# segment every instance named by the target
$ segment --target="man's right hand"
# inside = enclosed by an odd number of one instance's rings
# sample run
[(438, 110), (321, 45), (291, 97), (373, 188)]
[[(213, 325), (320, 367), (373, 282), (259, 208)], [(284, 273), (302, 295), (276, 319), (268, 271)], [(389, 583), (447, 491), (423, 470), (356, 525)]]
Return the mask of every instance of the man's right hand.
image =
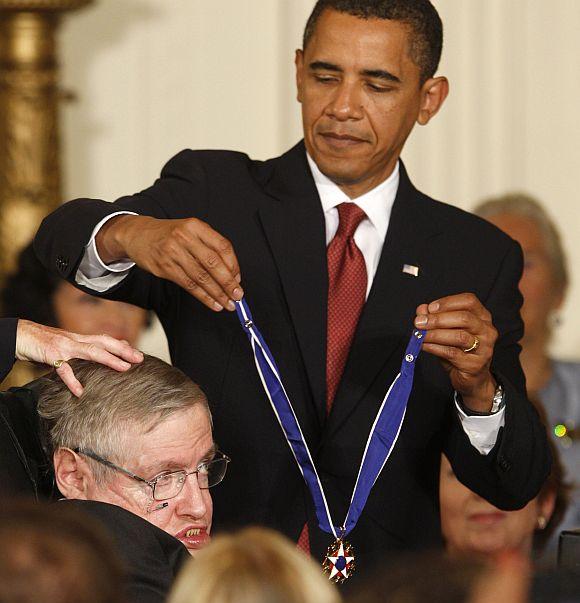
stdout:
[(231, 311), (235, 309), (234, 302), (243, 298), (243, 290), (240, 285), (241, 278), (239, 265), (231, 243), (207, 224), (195, 218), (183, 219), (158, 219), (145, 216), (121, 215), (106, 222), (96, 236), (97, 251), (105, 264), (128, 258), (141, 268), (159, 277), (176, 283), (209, 308), (218, 312), (225, 308)]

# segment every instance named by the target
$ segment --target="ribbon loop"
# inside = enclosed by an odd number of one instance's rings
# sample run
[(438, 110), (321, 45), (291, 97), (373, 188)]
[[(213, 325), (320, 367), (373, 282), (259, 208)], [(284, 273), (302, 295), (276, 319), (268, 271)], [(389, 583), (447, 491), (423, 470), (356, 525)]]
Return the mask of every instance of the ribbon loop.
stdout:
[(246, 300), (236, 301), (236, 311), (241, 324), (250, 341), (257, 370), (264, 389), (311, 494), (320, 528), (336, 538), (343, 538), (351, 532), (361, 515), (372, 488), (389, 458), (396, 443), (404, 420), (408, 399), (412, 389), (415, 364), (421, 348), (425, 331), (414, 330), (406, 349), (400, 372), (390, 386), (382, 402), (370, 431), (345, 521), (337, 527), (333, 523), (324, 491), (309, 449), (290, 401), (283, 385), (277, 365), (266, 343), (254, 322)]

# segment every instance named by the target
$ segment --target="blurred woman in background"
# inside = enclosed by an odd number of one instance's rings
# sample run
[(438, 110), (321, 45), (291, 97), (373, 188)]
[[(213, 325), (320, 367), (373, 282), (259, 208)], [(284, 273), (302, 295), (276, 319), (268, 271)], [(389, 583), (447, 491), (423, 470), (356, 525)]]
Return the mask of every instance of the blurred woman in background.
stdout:
[(544, 548), (557, 529), (567, 509), (569, 498), (569, 487), (564, 480), (564, 472), (555, 448), (552, 444), (553, 462), (551, 473), (539, 494), (521, 509), (514, 511), (503, 511), (494, 506), (459, 482), (447, 458), (442, 454), (440, 478), (440, 507), (442, 532), (448, 552), (455, 557), (460, 557), (466, 554), (484, 557), (507, 550), (516, 550), (527, 556), (540, 559)]
[[(20, 253), (17, 269), (5, 282), (0, 292), (0, 301), (3, 317), (16, 317), (49, 326), (56, 327), (81, 335), (98, 335), (105, 334), (128, 342), (132, 347), (136, 347), (139, 337), (150, 321), (146, 310), (130, 304), (102, 299), (87, 294), (48, 272), (37, 259), (31, 244)], [(28, 366), (17, 365), (10, 377), (10, 382), (4, 386), (24, 384), (46, 371), (46, 367), (32, 372)]]
[(523, 296), (522, 317), (526, 328), (522, 343), (521, 363), (526, 377), (529, 397), (542, 405), (547, 416), (546, 425), (559, 451), (569, 480), (575, 485), (568, 514), (561, 524), (562, 529), (580, 528), (580, 362), (558, 360), (551, 357), (549, 345), (553, 329), (559, 322), (558, 314), (563, 305), (569, 283), (567, 260), (562, 244), (560, 235), (554, 223), (540, 203), (532, 197), (524, 194), (514, 193), (485, 201), (474, 208), (474, 213), (485, 218), (521, 244), (524, 256), (524, 269), (519, 288)]
[(49, 326), (53, 326), (80, 334), (107, 334), (119, 339), (127, 341), (131, 346), (135, 346), (142, 330), (147, 325), (147, 311), (134, 305), (101, 299), (84, 293), (67, 282), (49, 273), (38, 261), (30, 244), (20, 253), (17, 271), (7, 279), (1, 293), (2, 312), (4, 316), (14, 316)]

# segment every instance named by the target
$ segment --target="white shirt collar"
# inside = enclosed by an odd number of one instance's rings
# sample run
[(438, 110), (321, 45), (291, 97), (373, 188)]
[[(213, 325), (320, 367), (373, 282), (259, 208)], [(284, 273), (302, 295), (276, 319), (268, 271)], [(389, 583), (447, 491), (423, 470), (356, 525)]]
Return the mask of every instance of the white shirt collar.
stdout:
[(322, 173), (312, 158), (307, 152), (307, 158), (320, 198), (323, 210), (325, 214), (344, 202), (354, 202), (364, 211), (371, 222), (384, 240), (389, 223), (391, 211), (399, 185), (400, 173), (398, 160), (392, 173), (388, 178), (373, 189), (353, 200), (348, 197), (335, 183)]

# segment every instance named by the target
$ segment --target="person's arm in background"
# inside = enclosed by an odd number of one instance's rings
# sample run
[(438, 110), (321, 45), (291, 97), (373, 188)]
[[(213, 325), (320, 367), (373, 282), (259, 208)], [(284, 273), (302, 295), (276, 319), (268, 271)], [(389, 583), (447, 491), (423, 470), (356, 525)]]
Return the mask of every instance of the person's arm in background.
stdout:
[(52, 367), (57, 360), (65, 361), (56, 369), (58, 375), (75, 395), (80, 396), (83, 390), (82, 386), (75, 377), (70, 366), (66, 361), (75, 358), (85, 359), (100, 363), (119, 371), (128, 370), (132, 363), (140, 363), (144, 357), (141, 352), (133, 348), (127, 343), (106, 335), (96, 335), (84, 336), (39, 324), (26, 320), (19, 320), (15, 318), (0, 319), (0, 379), (4, 378), (10, 371), (14, 363), (15, 359), (45, 364)]
[(12, 368), (15, 361), (16, 345), (16, 338), (18, 319), (14, 318), (2, 318), (0, 321), (0, 380), (3, 380), (8, 374)]

